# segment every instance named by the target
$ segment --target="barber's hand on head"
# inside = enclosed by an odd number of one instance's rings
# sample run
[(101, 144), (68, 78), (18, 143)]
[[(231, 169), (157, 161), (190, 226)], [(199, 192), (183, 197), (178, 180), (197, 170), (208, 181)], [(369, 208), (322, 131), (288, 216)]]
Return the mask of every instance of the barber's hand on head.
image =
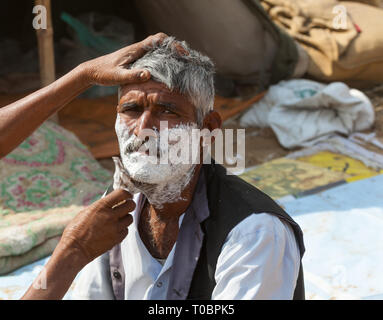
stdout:
[(82, 66), (84, 73), (84, 79), (87, 84), (92, 85), (106, 85), (110, 86), (135, 82), (143, 82), (150, 79), (150, 73), (146, 70), (135, 69), (130, 70), (126, 67), (141, 57), (154, 46), (165, 39), (167, 35), (163, 33), (158, 33), (148, 37), (142, 41), (123, 48), (114, 52), (83, 63)]
[[(82, 261), (86, 264), (105, 252), (109, 250), (124, 239), (128, 233), (128, 226), (132, 223), (133, 219), (129, 213), (135, 209), (135, 204), (130, 193), (121, 189), (117, 189), (78, 213), (71, 221), (64, 230), (60, 243), (65, 249), (75, 249), (80, 253)], [(119, 205), (122, 201), (126, 201)]]

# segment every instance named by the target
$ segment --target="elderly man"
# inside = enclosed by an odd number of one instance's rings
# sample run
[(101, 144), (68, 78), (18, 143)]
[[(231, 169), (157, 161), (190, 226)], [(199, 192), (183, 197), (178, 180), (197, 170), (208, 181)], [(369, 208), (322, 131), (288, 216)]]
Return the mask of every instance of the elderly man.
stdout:
[[(211, 131), (220, 127), (221, 121), (218, 113), (213, 110), (214, 92), (213, 77), (214, 67), (209, 58), (191, 49), (184, 43), (177, 42), (174, 38), (166, 38), (129, 67), (148, 70), (152, 80), (142, 83), (121, 86), (116, 123), (116, 132), (120, 147), (120, 158), (115, 159), (114, 189), (122, 188), (133, 194), (136, 206), (128, 234), (121, 243), (88, 264), (81, 272), (72, 296), (78, 299), (304, 299), (302, 271), (300, 261), (304, 251), (302, 233), (298, 225), (269, 197), (237, 177), (228, 174), (220, 164), (203, 164), (190, 161), (179, 163), (156, 161), (149, 161), (148, 149), (155, 149), (154, 159), (158, 160), (165, 153), (170, 154), (175, 145), (170, 143), (164, 147), (159, 137), (165, 130), (170, 134), (177, 129), (189, 134), (194, 129), (207, 129)], [(167, 122), (168, 126), (163, 129), (162, 122)]]

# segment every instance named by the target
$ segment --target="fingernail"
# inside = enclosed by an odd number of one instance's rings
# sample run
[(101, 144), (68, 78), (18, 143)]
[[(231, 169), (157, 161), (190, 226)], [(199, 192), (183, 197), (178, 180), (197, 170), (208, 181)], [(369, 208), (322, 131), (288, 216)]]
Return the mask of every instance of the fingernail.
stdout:
[(147, 71), (142, 71), (139, 76), (141, 78), (139, 79), (145, 80), (150, 78), (150, 73)]

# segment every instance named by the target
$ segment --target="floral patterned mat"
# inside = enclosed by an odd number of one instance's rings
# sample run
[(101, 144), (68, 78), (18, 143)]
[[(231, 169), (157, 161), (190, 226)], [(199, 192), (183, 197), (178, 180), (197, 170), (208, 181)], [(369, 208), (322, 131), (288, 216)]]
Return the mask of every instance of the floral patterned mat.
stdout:
[(100, 197), (112, 180), (112, 173), (102, 168), (76, 136), (53, 122), (47, 121), (11, 153), (0, 161), (0, 274), (5, 274), (21, 266), (41, 258), (51, 253), (57, 243), (62, 232), (69, 220), (83, 208)]

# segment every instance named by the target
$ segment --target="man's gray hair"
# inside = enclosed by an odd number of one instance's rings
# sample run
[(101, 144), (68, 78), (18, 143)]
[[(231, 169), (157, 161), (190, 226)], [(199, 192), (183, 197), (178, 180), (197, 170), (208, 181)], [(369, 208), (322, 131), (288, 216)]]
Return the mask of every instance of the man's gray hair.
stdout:
[(176, 90), (187, 97), (192, 104), (196, 107), (198, 124), (201, 125), (204, 118), (213, 108), (214, 102), (214, 64), (209, 58), (196, 51), (191, 49), (185, 41), (180, 42), (173, 37), (168, 37), (161, 43), (157, 45), (143, 56), (131, 65), (130, 68), (138, 68), (148, 70), (151, 74), (151, 79), (164, 84), (171, 90)]

